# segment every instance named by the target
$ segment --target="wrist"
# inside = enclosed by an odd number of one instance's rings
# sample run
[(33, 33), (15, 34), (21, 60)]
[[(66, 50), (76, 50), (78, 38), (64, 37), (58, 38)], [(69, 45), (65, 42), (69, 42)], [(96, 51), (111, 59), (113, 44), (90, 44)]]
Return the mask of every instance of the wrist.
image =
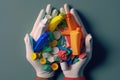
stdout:
[(64, 80), (86, 80), (84, 76), (75, 78), (68, 77), (64, 77)]
[(50, 78), (54, 76), (54, 72), (48, 72), (44, 71), (42, 72), (37, 72), (36, 75), (37, 77), (44, 78)]
[(52, 76), (51, 78), (44, 78), (36, 76), (35, 80), (52, 80)]
[(68, 72), (70, 73), (66, 72), (63, 72), (65, 77), (70, 78), (76, 78), (83, 77), (84, 76), (83, 71), (79, 71), (81, 72)]

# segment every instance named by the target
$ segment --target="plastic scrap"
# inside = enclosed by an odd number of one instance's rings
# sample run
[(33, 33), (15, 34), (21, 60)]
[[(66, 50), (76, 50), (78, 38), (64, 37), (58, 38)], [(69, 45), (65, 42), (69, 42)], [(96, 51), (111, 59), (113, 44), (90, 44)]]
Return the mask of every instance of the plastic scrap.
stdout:
[(79, 58), (83, 59), (88, 55), (85, 53), (83, 53), (79, 55)]
[(46, 44), (48, 43), (49, 32), (44, 32), (46, 33), (42, 34), (36, 42), (36, 44), (34, 48), (34, 52), (40, 52), (45, 45)]
[(71, 45), (71, 47), (73, 51), (73, 55), (79, 55), (80, 53), (80, 48), (81, 42), (80, 44), (81, 37), (80, 28), (76, 28), (76, 30), (70, 32)]
[(59, 48), (57, 47), (53, 47), (52, 54), (57, 54), (59, 52)]
[(53, 49), (49, 46), (45, 46), (42, 51), (43, 52), (51, 52), (52, 50)]
[(55, 61), (53, 56), (49, 56), (47, 59), (48, 61), (52, 63), (53, 62)]
[(67, 57), (65, 53), (66, 53), (66, 51), (60, 50), (58, 53), (58, 57), (62, 59), (63, 60), (67, 60)]
[(79, 58), (74, 58), (73, 63), (74, 64), (79, 61)]
[(43, 67), (43, 70), (46, 71), (51, 72), (52, 70), (51, 65), (47, 64), (46, 63)]
[(48, 61), (44, 58), (41, 58), (40, 60), (40, 64), (46, 64), (47, 62)]
[(69, 14), (59, 14), (58, 16), (54, 16), (49, 22), (48, 26), (44, 28), (46, 28), (46, 32), (45, 32), (39, 37), (37, 41), (34, 41), (34, 43), (33, 47), (34, 51), (31, 55), (31, 59), (34, 60), (39, 59), (40, 64), (43, 65), (43, 70), (46, 71), (53, 71), (58, 70), (59, 66), (58, 63), (61, 63), (63, 67), (64, 70), (66, 70), (68, 69), (67, 65), (71, 65), (74, 64), (79, 61), (79, 58), (83, 59), (84, 58), (88, 55), (84, 53), (80, 54), (81, 50), (81, 39), (83, 39), (83, 35), (81, 29), (81, 28), (76, 22), (72, 14), (68, 13)]
[(36, 53), (32, 53), (31, 56), (31, 57), (32, 60), (36, 60), (37, 58), (37, 54)]
[(60, 14), (57, 16), (53, 17), (53, 18), (49, 23), (49, 29), (52, 33), (56, 28), (57, 26), (64, 18), (64, 14)]
[(58, 69), (58, 64), (57, 63), (53, 63), (51, 66), (52, 70), (54, 71)]
[(55, 37), (57, 40), (60, 39), (61, 35), (62, 34), (58, 31), (54, 31), (53, 33)]

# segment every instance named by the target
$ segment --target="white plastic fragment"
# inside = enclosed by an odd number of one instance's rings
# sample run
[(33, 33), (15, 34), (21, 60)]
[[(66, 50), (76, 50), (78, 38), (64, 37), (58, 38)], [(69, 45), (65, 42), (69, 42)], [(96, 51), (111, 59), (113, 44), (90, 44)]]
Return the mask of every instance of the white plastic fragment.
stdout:
[(60, 39), (61, 35), (62, 34), (58, 31), (54, 31), (53, 33), (55, 37), (57, 40)]
[(53, 47), (52, 54), (56, 55), (59, 51), (59, 48), (57, 47)]
[(43, 58), (49, 58), (47, 57), (52, 56), (48, 53), (44, 53), (42, 54)]
[(54, 63), (54, 57), (53, 56), (49, 56), (48, 59), (48, 61), (52, 63), (53, 61)]

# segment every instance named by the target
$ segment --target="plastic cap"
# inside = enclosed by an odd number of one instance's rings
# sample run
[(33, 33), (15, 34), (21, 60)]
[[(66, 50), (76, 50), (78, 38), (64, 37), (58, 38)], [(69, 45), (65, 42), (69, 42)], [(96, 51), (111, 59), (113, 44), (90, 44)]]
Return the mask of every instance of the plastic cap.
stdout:
[(37, 54), (36, 53), (32, 53), (31, 55), (31, 59), (34, 60), (37, 58)]
[(43, 70), (45, 71), (49, 71), (48, 72), (52, 71), (51, 66), (47, 64), (43, 66)]
[(52, 55), (49, 53), (44, 53), (42, 54), (43, 58), (47, 58)]
[(53, 47), (52, 55), (53, 54), (57, 54), (59, 52), (59, 48), (57, 47)]
[(54, 57), (53, 56), (49, 56), (47, 60), (52, 63), (53, 61), (54, 63)]
[(55, 37), (57, 40), (60, 39), (61, 35), (62, 34), (58, 31), (54, 31), (53, 33)]
[(58, 62), (62, 59), (59, 58), (58, 57), (54, 58), (55, 61)]
[(47, 62), (45, 58), (41, 58), (40, 60), (40, 64), (46, 64), (46, 62)]
[(57, 44), (57, 40), (53, 40), (50, 44), (51, 47), (55, 47)]
[(58, 64), (57, 63), (53, 63), (51, 66), (52, 70), (54, 71), (58, 69)]

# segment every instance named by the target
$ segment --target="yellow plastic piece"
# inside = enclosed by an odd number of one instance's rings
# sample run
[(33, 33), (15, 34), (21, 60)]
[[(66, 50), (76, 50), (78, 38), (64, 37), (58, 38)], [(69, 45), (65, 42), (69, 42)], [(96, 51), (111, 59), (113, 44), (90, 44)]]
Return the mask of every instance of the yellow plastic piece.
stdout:
[(40, 58), (42, 53), (37, 53), (37, 57)]
[(51, 66), (52, 70), (54, 71), (58, 69), (58, 64), (57, 63), (53, 63)]
[(50, 44), (51, 47), (55, 47), (57, 44), (57, 40), (53, 40)]
[(56, 28), (57, 26), (64, 18), (64, 14), (58, 14), (60, 15), (54, 17), (54, 19), (53, 17), (49, 23), (49, 29), (52, 33)]
[(33, 60), (37, 59), (37, 54), (36, 53), (32, 53), (31, 56), (32, 61)]
[(46, 64), (46, 62), (47, 62), (45, 58), (41, 58), (40, 60), (40, 64)]
[(81, 40), (82, 36), (80, 35), (82, 35), (80, 31), (80, 28), (77, 28), (77, 29), (70, 32), (71, 46), (73, 53), (71, 54), (75, 55), (79, 55), (80, 54), (80, 50)]

